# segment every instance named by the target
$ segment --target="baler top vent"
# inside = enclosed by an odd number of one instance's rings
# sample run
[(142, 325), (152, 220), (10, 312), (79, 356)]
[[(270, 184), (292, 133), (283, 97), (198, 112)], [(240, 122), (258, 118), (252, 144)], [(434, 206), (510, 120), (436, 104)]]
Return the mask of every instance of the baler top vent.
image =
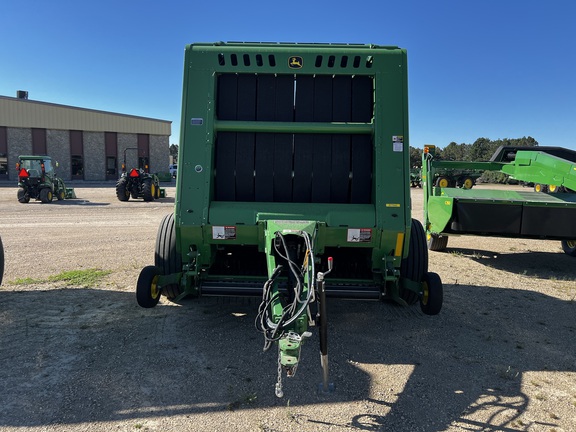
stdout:
[[(274, 54), (265, 55), (261, 54), (245, 53), (218, 53), (217, 60), (219, 66), (231, 66), (235, 67), (240, 66), (249, 67), (253, 65), (260, 67), (275, 68), (278, 63)], [(322, 68), (324, 64), (329, 68), (338, 68), (346, 70), (365, 68), (368, 69), (372, 68), (373, 63), (371, 55), (364, 58), (358, 55), (353, 56), (343, 55), (317, 55), (315, 59), (314, 68)]]

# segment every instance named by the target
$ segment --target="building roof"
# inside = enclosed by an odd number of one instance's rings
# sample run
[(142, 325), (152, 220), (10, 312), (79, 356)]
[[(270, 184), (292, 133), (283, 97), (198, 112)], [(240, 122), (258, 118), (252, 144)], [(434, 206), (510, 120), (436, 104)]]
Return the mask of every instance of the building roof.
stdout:
[(77, 130), (97, 132), (136, 133), (171, 136), (171, 121), (155, 119), (131, 115), (110, 112), (77, 107), (4, 96), (0, 96), (0, 126), (20, 128), (40, 128), (62, 130)]

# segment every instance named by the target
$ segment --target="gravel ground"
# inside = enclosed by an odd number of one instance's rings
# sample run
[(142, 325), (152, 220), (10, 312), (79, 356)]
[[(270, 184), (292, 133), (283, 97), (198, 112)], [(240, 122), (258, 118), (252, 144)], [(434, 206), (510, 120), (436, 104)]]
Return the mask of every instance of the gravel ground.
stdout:
[[(447, 253), (430, 252), (430, 269), (440, 274), (444, 282), (444, 308), (438, 316), (424, 316), (417, 307), (405, 308), (386, 303), (332, 300), (328, 302), (330, 371), (336, 390), (328, 395), (316, 391), (321, 378), (317, 332), (303, 348), (302, 362), (295, 377), (284, 381), (284, 399), (274, 397), (277, 362), (276, 352), (262, 352), (263, 339), (253, 326), (258, 300), (213, 298), (188, 299), (177, 305), (163, 300), (156, 308), (144, 310), (135, 303), (135, 283), (141, 267), (153, 263), (154, 245), (159, 222), (173, 207), (174, 187), (167, 187), (168, 197), (151, 203), (139, 201), (118, 202), (112, 184), (76, 188), (78, 199), (61, 202), (18, 204), (14, 185), (0, 187), (0, 230), (6, 257), (4, 280), (0, 292), (0, 431), (349, 431), (576, 431), (576, 260), (562, 253), (559, 242), (471, 237), (450, 238)], [(95, 268), (112, 272), (95, 287), (86, 288), (59, 282), (41, 282), (63, 271)], [(413, 193), (414, 217), (422, 218), (422, 191), (416, 188)], [(23, 277), (41, 281), (16, 284)]]

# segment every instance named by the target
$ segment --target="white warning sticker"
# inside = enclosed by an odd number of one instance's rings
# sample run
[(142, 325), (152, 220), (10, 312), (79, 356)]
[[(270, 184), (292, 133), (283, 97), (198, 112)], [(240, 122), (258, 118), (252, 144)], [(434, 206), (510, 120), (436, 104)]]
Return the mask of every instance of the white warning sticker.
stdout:
[(363, 228), (359, 229), (347, 229), (347, 242), (359, 242), (357, 243), (366, 242), (370, 242), (372, 238), (372, 230), (368, 228)]
[(236, 239), (236, 226), (213, 226), (212, 228), (213, 240), (231, 240)]
[(403, 150), (403, 136), (394, 136), (392, 137), (393, 145), (393, 151), (396, 152), (402, 152)]

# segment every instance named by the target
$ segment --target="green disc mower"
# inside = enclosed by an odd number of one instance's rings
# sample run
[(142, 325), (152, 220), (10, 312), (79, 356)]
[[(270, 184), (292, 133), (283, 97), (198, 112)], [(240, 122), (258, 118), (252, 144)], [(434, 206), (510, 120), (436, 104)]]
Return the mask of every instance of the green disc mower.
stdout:
[[(428, 248), (438, 251), (446, 249), (450, 235), (469, 235), (560, 240), (565, 253), (576, 257), (576, 160), (576, 151), (560, 147), (517, 147), (503, 146), (497, 149), (489, 162), (444, 161), (435, 159), (435, 146), (426, 146), (423, 153), (424, 211)], [(450, 184), (440, 184), (437, 180), (438, 174), (447, 170), (476, 170), (499, 171), (508, 175), (513, 179), (534, 185), (534, 190), (520, 191), (509, 189), (459, 189)]]

